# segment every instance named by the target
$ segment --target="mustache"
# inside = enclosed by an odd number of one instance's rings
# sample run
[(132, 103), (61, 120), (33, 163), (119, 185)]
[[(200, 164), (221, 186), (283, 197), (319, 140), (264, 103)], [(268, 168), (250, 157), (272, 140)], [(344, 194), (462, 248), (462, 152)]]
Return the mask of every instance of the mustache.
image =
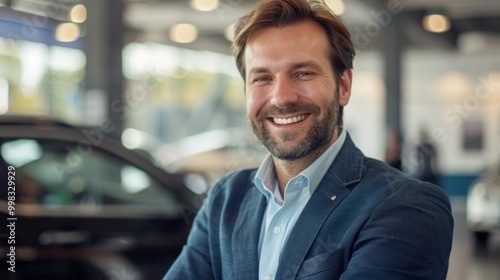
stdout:
[(320, 107), (314, 104), (310, 103), (300, 102), (302, 103), (294, 103), (289, 105), (289, 106), (282, 108), (278, 107), (274, 105), (271, 105), (260, 112), (259, 117), (265, 118), (266, 116), (273, 115), (284, 115), (302, 112), (307, 112), (313, 114), (319, 114), (321, 110)]

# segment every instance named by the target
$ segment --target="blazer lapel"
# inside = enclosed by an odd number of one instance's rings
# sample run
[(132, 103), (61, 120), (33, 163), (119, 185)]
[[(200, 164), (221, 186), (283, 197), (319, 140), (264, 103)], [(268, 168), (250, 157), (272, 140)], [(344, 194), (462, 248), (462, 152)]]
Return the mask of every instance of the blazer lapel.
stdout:
[(348, 134), (343, 146), (332, 165), (327, 172), (316, 190), (311, 197), (297, 221), (284, 248), (282, 253), (279, 267), (276, 275), (280, 279), (294, 279), (308, 251), (315, 240), (318, 233), (331, 212), (335, 209), (348, 194), (350, 191), (347, 187), (348, 185), (359, 181), (361, 178), (364, 155), (356, 148)]
[(244, 197), (240, 208), (242, 212), (237, 218), (232, 238), (232, 246), (234, 271), (235, 275), (233, 275), (234, 279), (258, 279), (259, 259), (258, 247), (260, 236), (262, 220), (266, 208), (267, 202), (265, 197), (253, 184)]

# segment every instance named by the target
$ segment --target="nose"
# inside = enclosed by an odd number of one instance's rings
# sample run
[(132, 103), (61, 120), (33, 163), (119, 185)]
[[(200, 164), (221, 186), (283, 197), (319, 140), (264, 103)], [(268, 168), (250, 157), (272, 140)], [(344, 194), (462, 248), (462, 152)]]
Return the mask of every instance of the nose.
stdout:
[(293, 82), (289, 78), (283, 77), (276, 77), (274, 82), (272, 88), (271, 104), (279, 108), (284, 108), (288, 106), (293, 103), (297, 102), (299, 98), (298, 92)]

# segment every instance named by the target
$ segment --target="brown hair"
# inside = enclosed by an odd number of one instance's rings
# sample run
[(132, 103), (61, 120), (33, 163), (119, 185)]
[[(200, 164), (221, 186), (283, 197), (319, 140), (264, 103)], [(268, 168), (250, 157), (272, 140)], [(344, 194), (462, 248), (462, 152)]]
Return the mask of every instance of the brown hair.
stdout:
[(235, 54), (237, 67), (244, 80), (246, 74), (244, 56), (245, 47), (248, 39), (253, 32), (267, 28), (279, 28), (306, 20), (310, 20), (315, 22), (322, 26), (325, 31), (329, 41), (330, 47), (330, 61), (338, 81), (345, 70), (353, 68), (353, 60), (355, 52), (350, 33), (341, 19), (333, 13), (323, 1), (310, 1), (310, 4), (305, 0), (263, 0), (251, 11), (239, 19), (235, 25), (235, 34), (232, 49), (234, 56)]

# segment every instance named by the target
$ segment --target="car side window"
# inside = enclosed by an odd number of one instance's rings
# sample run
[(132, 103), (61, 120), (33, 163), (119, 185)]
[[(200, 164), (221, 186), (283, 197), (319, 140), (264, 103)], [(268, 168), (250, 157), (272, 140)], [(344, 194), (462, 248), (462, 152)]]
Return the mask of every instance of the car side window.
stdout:
[(36, 204), (49, 207), (68, 206), (140, 206), (144, 208), (156, 208), (177, 205), (178, 201), (173, 193), (147, 172), (115, 155), (96, 147), (75, 143), (61, 141), (32, 139), (15, 139), (1, 142), (0, 155), (6, 165), (10, 165), (16, 167), (16, 201), (21, 204)]

